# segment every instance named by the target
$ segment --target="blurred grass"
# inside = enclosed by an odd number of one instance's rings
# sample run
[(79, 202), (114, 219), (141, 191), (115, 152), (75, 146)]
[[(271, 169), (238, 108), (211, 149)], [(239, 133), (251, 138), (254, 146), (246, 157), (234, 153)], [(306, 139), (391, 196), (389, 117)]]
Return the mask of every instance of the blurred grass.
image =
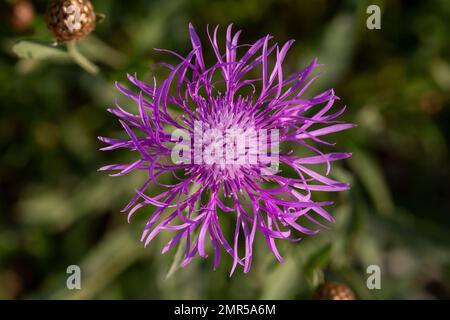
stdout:
[[(100, 75), (93, 77), (65, 59), (19, 60), (11, 50), (17, 40), (32, 39), (49, 44), (53, 40), (42, 19), (46, 1), (34, 1), (35, 15), (29, 26), (19, 31), (9, 19), (12, 0), (1, 4), (0, 53), (0, 149), (0, 298), (61, 298), (74, 299), (141, 298), (286, 299), (309, 298), (315, 287), (323, 280), (343, 281), (350, 285), (359, 298), (371, 299), (450, 298), (450, 217), (449, 123), (450, 55), (449, 33), (450, 3), (444, 0), (420, 1), (309, 1), (269, 0), (227, 1), (140, 0), (136, 1), (93, 1), (95, 8), (107, 17), (91, 37), (80, 43), (80, 50), (100, 66)], [(118, 95), (111, 86), (115, 80), (125, 82), (127, 71), (147, 80), (164, 72), (153, 62), (172, 58), (153, 51), (154, 46), (186, 53), (189, 49), (187, 25), (190, 20), (202, 35), (207, 25), (234, 23), (243, 30), (242, 40), (247, 43), (271, 32), (279, 42), (295, 38), (296, 43), (286, 60), (286, 70), (296, 71), (317, 56), (323, 73), (308, 95), (333, 86), (347, 108), (345, 120), (358, 124), (358, 128), (336, 135), (337, 149), (351, 151), (355, 155), (349, 161), (334, 165), (333, 175), (352, 183), (352, 190), (332, 197), (336, 202), (331, 211), (338, 222), (319, 235), (296, 243), (281, 243), (280, 249), (287, 262), (279, 265), (268, 251), (262, 238), (256, 237), (253, 270), (247, 275), (237, 272), (229, 279), (230, 259), (224, 258), (217, 272), (212, 270), (212, 262), (198, 259), (186, 268), (177, 270), (167, 277), (176, 250), (162, 256), (159, 252), (169, 235), (163, 235), (145, 250), (139, 241), (140, 233), (150, 210), (141, 210), (128, 226), (125, 215), (119, 212), (145, 177), (137, 175), (113, 179), (96, 171), (101, 165), (130, 160), (130, 155), (118, 152), (104, 154), (98, 151), (97, 135), (119, 135), (120, 125), (105, 110), (118, 98), (130, 108), (135, 106)], [(83, 271), (82, 291), (70, 291), (65, 288), (66, 267), (78, 263)], [(377, 3), (382, 9), (382, 30), (372, 31), (365, 29), (365, 7)], [(366, 267), (371, 264), (380, 265), (382, 272), (382, 291), (369, 291), (366, 287)]]

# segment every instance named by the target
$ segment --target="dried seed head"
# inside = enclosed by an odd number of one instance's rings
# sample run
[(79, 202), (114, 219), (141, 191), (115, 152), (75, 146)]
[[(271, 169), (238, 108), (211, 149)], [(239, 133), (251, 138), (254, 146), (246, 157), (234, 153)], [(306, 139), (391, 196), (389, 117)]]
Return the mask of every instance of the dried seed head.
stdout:
[(313, 299), (318, 300), (356, 300), (353, 291), (346, 285), (341, 283), (331, 282), (327, 282), (317, 288), (313, 295)]
[(49, 3), (46, 14), (46, 22), (48, 27), (54, 34), (57, 40), (61, 42), (76, 41), (86, 36), (94, 30), (96, 21), (96, 15), (93, 6), (89, 0), (56, 0)]

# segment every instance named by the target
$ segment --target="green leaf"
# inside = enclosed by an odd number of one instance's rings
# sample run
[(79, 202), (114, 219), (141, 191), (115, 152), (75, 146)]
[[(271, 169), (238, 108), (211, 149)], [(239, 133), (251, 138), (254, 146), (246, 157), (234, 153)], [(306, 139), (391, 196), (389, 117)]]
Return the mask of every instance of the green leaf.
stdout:
[(78, 50), (75, 43), (67, 42), (67, 51), (41, 43), (25, 40), (27, 41), (21, 41), (15, 44), (12, 49), (15, 54), (21, 59), (46, 60), (73, 61), (86, 71), (91, 74), (95, 75), (99, 72), (99, 68), (83, 55)]
[(321, 268), (325, 266), (325, 264), (329, 261), (333, 249), (333, 245), (330, 243), (324, 246), (318, 250), (318, 251), (311, 255), (310, 259), (309, 260), (306, 264), (305, 269), (306, 272), (310, 272), (318, 268)]
[(326, 65), (326, 70), (327, 76), (322, 78), (329, 84), (335, 84), (345, 75), (349, 68), (355, 45), (354, 19), (353, 15), (341, 13), (335, 17), (327, 27), (324, 34), (319, 55), (319, 63)]
[(354, 151), (353, 156), (350, 160), (350, 163), (352, 167), (357, 174), (370, 196), (377, 211), (381, 214), (387, 215), (393, 212), (395, 208), (388, 185), (386, 181), (382, 170), (376, 160), (367, 153), (360, 149)]
[(36, 42), (26, 40), (24, 41), (20, 41), (13, 46), (12, 51), (20, 58), (25, 59), (46, 60), (44, 59), (53, 60), (70, 60), (70, 57), (66, 51), (51, 46)]
[(302, 284), (302, 279), (299, 266), (295, 261), (292, 256), (286, 256), (285, 262), (283, 264), (279, 264), (268, 274), (264, 285), (262, 291), (260, 299), (265, 300), (272, 300), (287, 299), (292, 296), (296, 293), (298, 289)]
[(321, 269), (327, 264), (330, 259), (333, 249), (333, 245), (330, 243), (322, 247), (310, 256), (309, 260), (305, 263), (304, 272), (307, 279), (312, 285), (313, 287), (319, 284), (320, 280)]
[(166, 279), (168, 279), (181, 267), (179, 267), (183, 259), (183, 254), (185, 250), (185, 241), (181, 241), (179, 245), (173, 259), (173, 261), (166, 275)]

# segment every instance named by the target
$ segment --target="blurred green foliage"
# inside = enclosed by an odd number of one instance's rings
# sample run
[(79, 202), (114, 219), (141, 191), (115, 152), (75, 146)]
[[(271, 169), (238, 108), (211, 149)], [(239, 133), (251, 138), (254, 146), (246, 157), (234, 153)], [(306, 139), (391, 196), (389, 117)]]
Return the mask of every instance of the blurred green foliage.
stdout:
[[(450, 121), (449, 99), (450, 79), (450, 2), (445, 0), (418, 1), (410, 0), (371, 1), (215, 0), (94, 1), (96, 10), (107, 15), (93, 35), (80, 43), (80, 50), (101, 67), (98, 76), (90, 75), (59, 53), (43, 59), (18, 59), (11, 48), (19, 40), (30, 39), (49, 44), (54, 40), (44, 24), (45, 1), (32, 1), (35, 12), (28, 26), (18, 28), (12, 17), (13, 0), (1, 3), (0, 54), (0, 298), (81, 298), (94, 299), (139, 298), (286, 299), (309, 298), (315, 287), (324, 280), (344, 281), (363, 299), (450, 298), (450, 178), (449, 159)], [(351, 191), (333, 196), (336, 203), (331, 210), (337, 221), (330, 229), (296, 244), (284, 243), (279, 246), (287, 262), (278, 265), (259, 236), (255, 242), (256, 254), (251, 272), (247, 276), (237, 271), (232, 278), (227, 277), (232, 259), (224, 258), (218, 270), (213, 272), (211, 260), (195, 259), (186, 269), (176, 270), (171, 265), (176, 256), (175, 251), (161, 257), (160, 251), (169, 234), (162, 235), (145, 250), (139, 241), (140, 231), (151, 210), (142, 210), (129, 226), (120, 211), (145, 177), (136, 174), (114, 179), (95, 170), (102, 165), (131, 159), (132, 155), (122, 152), (100, 153), (97, 135), (120, 135), (120, 126), (106, 110), (119, 96), (112, 85), (115, 80), (125, 82), (127, 71), (149, 80), (164, 73), (154, 62), (172, 57), (153, 51), (154, 47), (171, 49), (184, 54), (189, 50), (187, 24), (192, 21), (202, 36), (207, 24), (226, 26), (230, 21), (243, 30), (243, 42), (250, 42), (270, 32), (280, 42), (293, 38), (297, 41), (286, 62), (285, 70), (296, 71), (316, 56), (323, 65), (323, 74), (311, 91), (332, 87), (348, 107), (345, 120), (358, 124), (358, 128), (334, 136), (338, 149), (351, 151), (355, 155), (348, 161), (334, 166), (333, 175), (352, 184)], [(65, 286), (67, 265), (78, 264), (82, 267), (82, 290), (68, 291)], [(382, 290), (368, 290), (366, 286), (366, 267), (372, 264), (380, 265), (382, 272)], [(366, 29), (366, 7), (377, 3), (382, 9), (382, 30)]]

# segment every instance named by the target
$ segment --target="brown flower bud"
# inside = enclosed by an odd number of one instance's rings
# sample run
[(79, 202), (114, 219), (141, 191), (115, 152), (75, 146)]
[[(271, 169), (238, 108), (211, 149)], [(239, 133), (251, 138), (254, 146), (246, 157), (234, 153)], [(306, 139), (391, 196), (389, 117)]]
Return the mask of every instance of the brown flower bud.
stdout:
[(96, 15), (93, 6), (89, 0), (59, 0), (55, 1), (51, 1), (47, 9), (46, 16), (47, 27), (53, 32), (57, 40), (61, 42), (76, 41), (86, 36), (94, 30), (96, 21)]
[(347, 285), (339, 283), (333, 282), (327, 282), (317, 288), (313, 295), (313, 299), (318, 300), (356, 300), (353, 292)]

